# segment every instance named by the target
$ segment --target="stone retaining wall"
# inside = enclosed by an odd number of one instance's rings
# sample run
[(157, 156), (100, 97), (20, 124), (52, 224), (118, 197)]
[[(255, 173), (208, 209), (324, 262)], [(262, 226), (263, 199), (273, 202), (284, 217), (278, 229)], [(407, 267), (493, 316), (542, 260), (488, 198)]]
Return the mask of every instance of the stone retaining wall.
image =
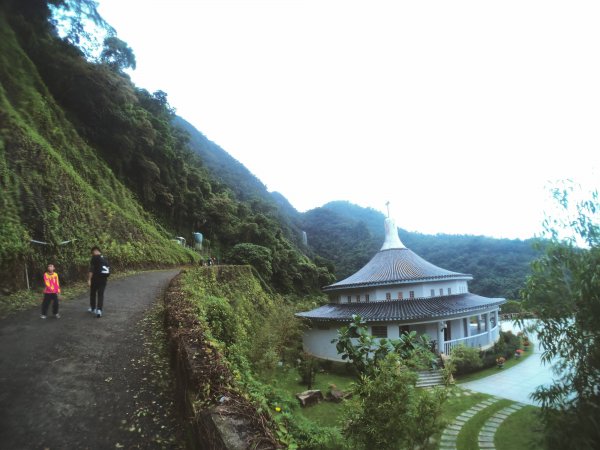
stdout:
[(179, 276), (173, 279), (164, 296), (165, 312), (165, 320), (172, 364), (176, 377), (177, 403), (182, 414), (186, 419), (187, 425), (188, 447), (194, 450), (226, 450), (259, 449), (264, 450), (277, 448), (268, 436), (243, 415), (235, 412), (241, 409), (254, 409), (252, 405), (236, 393), (223, 392), (227, 380), (223, 381), (223, 386), (212, 384), (210, 375), (218, 371), (220, 376), (231, 377), (230, 371), (220, 360), (220, 356), (216, 350), (207, 352), (207, 343), (203, 341), (203, 334), (193, 309), (181, 291)]

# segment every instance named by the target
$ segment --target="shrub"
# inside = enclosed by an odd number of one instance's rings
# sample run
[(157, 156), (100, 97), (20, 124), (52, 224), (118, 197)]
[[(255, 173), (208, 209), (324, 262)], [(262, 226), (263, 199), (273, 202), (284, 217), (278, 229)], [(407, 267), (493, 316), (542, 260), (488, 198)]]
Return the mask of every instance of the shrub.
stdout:
[(451, 350), (451, 360), (455, 367), (457, 375), (467, 374), (475, 371), (481, 368), (483, 364), (482, 358), (480, 356), (480, 352), (478, 349), (462, 345), (458, 345)]
[(355, 388), (353, 397), (346, 404), (344, 410), (344, 423), (343, 434), (350, 440), (350, 448), (361, 449), (388, 449), (424, 447), (429, 437), (441, 428), (440, 420), (441, 410), (446, 394), (444, 389), (418, 390), (414, 387), (418, 376), (404, 365), (397, 354), (390, 353), (376, 363), (378, 370), (371, 372), (369, 376), (362, 375)]

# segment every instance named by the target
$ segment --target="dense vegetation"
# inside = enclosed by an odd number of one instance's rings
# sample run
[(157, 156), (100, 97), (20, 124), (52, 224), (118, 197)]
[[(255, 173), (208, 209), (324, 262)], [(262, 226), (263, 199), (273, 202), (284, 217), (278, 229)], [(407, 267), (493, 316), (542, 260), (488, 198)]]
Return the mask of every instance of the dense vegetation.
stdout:
[[(199, 260), (199, 255), (177, 247), (168, 238), (179, 234), (191, 241), (191, 233), (198, 230), (204, 234), (208, 256), (226, 259), (236, 244), (251, 244), (256, 252), (268, 255), (268, 283), (283, 292), (310, 292), (332, 280), (329, 268), (317, 266), (297, 248), (300, 234), (278, 213), (275, 201), (259, 195), (240, 195), (250, 189), (231, 189), (204, 167), (201, 156), (190, 149), (188, 133), (173, 125), (174, 113), (163, 91), (150, 93), (133, 85), (122, 69), (136, 64), (131, 49), (113, 35), (107, 39), (98, 59), (89, 61), (71, 38), (61, 39), (50, 20), (49, 2), (64, 7), (91, 2), (78, 2), (29, 0), (24, 2), (5, 2), (0, 10), (2, 25), (0, 113), (2, 117), (0, 148), (0, 175), (3, 207), (0, 268), (14, 272), (27, 260), (35, 268), (43, 267), (46, 258), (56, 259), (61, 271), (82, 269), (91, 243), (102, 245), (116, 266), (144, 265), (149, 263), (174, 264)], [(30, 239), (49, 242), (50, 246), (33, 248), (29, 243)], [(72, 246), (58, 246), (64, 240), (74, 241)]]
[(539, 387), (533, 395), (534, 400), (541, 401), (546, 443), (551, 447), (569, 449), (600, 448), (600, 438), (600, 319), (600, 203), (597, 189), (584, 196), (568, 183), (564, 188), (554, 190), (555, 199), (562, 208), (560, 215), (549, 218), (545, 224), (547, 233), (551, 241), (544, 254), (535, 262), (524, 293), (525, 307), (534, 312), (539, 319), (535, 330), (543, 350), (542, 361), (553, 364), (557, 372), (552, 385)]
[[(520, 289), (524, 286), (531, 261), (540, 253), (532, 247), (533, 241), (527, 241), (489, 238), (484, 236), (450, 235), (439, 234), (435, 236), (409, 232), (399, 228), (400, 238), (406, 246), (427, 260), (446, 269), (473, 275), (475, 279), (470, 282), (470, 290), (481, 295), (493, 297), (518, 298)], [(350, 275), (364, 265), (380, 249), (384, 239), (384, 215), (374, 209), (361, 207), (347, 202), (335, 201), (307, 212), (302, 216), (302, 226), (307, 231), (309, 243), (319, 255), (333, 263), (336, 270), (336, 277), (340, 279)]]

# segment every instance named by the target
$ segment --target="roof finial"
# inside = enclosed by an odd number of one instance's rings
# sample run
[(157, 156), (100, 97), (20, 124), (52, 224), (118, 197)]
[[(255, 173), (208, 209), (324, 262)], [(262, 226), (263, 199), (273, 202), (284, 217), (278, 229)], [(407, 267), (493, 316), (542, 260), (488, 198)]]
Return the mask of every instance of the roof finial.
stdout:
[(389, 209), (389, 203), (390, 205), (389, 199), (385, 204), (387, 208), (387, 218), (391, 217), (390, 216)]

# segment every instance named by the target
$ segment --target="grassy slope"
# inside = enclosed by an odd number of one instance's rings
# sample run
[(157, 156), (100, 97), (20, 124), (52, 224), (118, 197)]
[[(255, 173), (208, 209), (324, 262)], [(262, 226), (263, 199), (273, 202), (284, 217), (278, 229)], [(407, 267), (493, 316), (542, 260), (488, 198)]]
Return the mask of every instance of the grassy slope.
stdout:
[[(0, 217), (0, 269), (14, 272), (26, 260), (41, 266), (49, 258), (70, 269), (85, 265), (90, 245), (100, 244), (111, 257), (113, 266), (145, 265), (156, 263), (179, 263), (192, 261), (195, 256), (170, 243), (166, 234), (141, 207), (132, 195), (116, 178), (107, 166), (81, 138), (50, 95), (33, 64), (21, 48), (6, 18), (0, 12), (0, 186), (2, 193), (0, 203), (3, 213)], [(29, 238), (52, 243), (75, 239), (74, 244), (57, 247), (31, 247), (28, 242)]]

